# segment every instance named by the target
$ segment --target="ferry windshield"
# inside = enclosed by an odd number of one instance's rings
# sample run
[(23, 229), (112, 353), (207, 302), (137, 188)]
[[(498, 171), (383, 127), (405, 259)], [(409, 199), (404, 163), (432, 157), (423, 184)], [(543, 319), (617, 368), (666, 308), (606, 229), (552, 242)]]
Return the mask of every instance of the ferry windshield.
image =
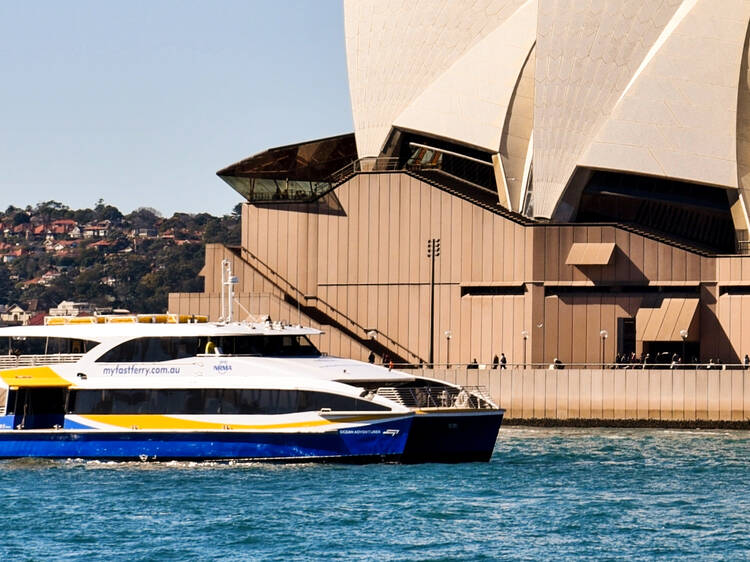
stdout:
[(108, 351), (99, 358), (96, 362), (114, 362), (118, 363), (137, 362), (158, 362), (193, 357), (207, 352), (234, 355), (243, 355), (281, 357), (315, 357), (321, 354), (305, 335), (250, 335), (244, 336), (191, 337), (146, 337), (130, 340), (119, 345)]

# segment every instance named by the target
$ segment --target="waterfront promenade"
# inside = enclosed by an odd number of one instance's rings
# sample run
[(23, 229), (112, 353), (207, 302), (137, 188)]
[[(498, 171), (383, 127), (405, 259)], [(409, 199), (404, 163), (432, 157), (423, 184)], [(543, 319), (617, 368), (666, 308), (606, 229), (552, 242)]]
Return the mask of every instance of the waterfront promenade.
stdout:
[(506, 409), (505, 423), (533, 423), (558, 425), (680, 426), (689, 425), (750, 428), (750, 371), (737, 366), (728, 366), (724, 369), (688, 368), (683, 369), (601, 368), (570, 368), (560, 369), (511, 367), (507, 369), (472, 369), (465, 366), (435, 368), (433, 377), (466, 386), (483, 386), (498, 405)]

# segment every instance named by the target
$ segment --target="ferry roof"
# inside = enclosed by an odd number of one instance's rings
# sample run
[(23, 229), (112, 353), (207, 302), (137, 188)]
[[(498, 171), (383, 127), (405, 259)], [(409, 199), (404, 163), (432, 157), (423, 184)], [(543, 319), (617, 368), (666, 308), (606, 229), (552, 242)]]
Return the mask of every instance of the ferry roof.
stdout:
[(266, 335), (320, 335), (321, 331), (313, 328), (298, 326), (283, 325), (279, 323), (241, 323), (201, 323), (179, 324), (121, 323), (52, 325), (42, 326), (17, 326), (0, 328), (0, 337), (55, 338), (76, 339), (102, 342), (114, 339), (124, 339), (142, 337), (177, 337)]

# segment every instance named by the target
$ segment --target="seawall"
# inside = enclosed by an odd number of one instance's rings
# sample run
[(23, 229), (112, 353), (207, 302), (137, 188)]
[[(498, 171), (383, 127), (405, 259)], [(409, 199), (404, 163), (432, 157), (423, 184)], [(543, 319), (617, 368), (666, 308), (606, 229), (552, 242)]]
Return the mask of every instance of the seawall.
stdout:
[(505, 423), (514, 424), (596, 426), (634, 426), (750, 428), (750, 370), (736, 369), (582, 369), (467, 369), (463, 367), (454, 369), (437, 368), (433, 371), (424, 371), (425, 375), (465, 386), (483, 386), (499, 406), (506, 409)]

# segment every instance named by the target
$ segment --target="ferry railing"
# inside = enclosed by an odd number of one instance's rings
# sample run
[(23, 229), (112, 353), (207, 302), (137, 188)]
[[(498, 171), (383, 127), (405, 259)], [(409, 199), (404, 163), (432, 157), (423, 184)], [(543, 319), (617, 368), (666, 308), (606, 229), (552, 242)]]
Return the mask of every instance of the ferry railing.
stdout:
[(486, 387), (474, 385), (455, 388), (442, 386), (398, 387), (380, 387), (377, 391), (378, 395), (411, 408), (450, 408), (473, 409), (487, 409), (492, 407)]
[(64, 363), (74, 363), (80, 360), (83, 354), (76, 354), (58, 353), (60, 354), (32, 355), (4, 355), (0, 356), (0, 369), (4, 369), (34, 366), (40, 366)]

